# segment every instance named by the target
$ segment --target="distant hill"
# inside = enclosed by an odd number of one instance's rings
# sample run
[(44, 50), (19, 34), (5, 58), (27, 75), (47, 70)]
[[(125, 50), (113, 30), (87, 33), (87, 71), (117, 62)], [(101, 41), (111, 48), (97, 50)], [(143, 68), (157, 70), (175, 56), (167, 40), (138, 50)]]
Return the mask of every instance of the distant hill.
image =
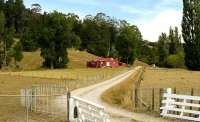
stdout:
[[(86, 62), (97, 58), (99, 57), (92, 54), (88, 53), (85, 51), (76, 51), (73, 49), (69, 49), (68, 52), (68, 57), (70, 61), (67, 65), (69, 69), (78, 68), (85, 68), (86, 66)], [(38, 50), (39, 51), (31, 52), (23, 52), (24, 57), (21, 62), (20, 62), (17, 64), (25, 70), (35, 70), (41, 68), (42, 64), (42, 63), (44, 60), (40, 55), (40, 51)], [(141, 62), (137, 60), (136, 60), (134, 64), (134, 66), (142, 65), (143, 66), (149, 66), (145, 63)]]
[[(82, 68), (86, 67), (86, 62), (99, 57), (97, 57), (97, 56), (90, 54), (85, 51), (77, 51), (70, 49), (72, 50), (68, 50), (68, 57), (70, 60), (71, 61), (67, 64), (68, 66), (68, 68)], [(23, 52), (24, 57), (21, 62), (18, 63), (19, 66), (26, 70), (31, 70), (38, 69), (42, 66), (42, 62), (45, 60), (40, 56), (40, 52), (39, 50), (35, 52)]]

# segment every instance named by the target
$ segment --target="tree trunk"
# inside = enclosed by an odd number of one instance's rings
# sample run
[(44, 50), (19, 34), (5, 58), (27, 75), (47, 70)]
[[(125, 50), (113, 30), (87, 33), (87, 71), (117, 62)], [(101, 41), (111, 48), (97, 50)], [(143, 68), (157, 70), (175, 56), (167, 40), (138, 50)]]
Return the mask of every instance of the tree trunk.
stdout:
[(51, 58), (51, 69), (54, 69), (53, 62)]

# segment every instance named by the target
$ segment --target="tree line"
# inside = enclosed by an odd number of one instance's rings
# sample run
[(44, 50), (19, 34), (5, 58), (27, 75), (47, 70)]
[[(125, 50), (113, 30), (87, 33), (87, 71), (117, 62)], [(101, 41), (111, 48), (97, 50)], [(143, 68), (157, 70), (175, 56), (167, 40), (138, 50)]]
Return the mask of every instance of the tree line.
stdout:
[[(81, 20), (78, 15), (71, 13), (65, 13), (54, 11), (49, 13), (44, 11), (43, 14), (41, 5), (36, 3), (29, 8), (26, 8), (23, 3), (23, 0), (0, 0), (0, 67), (4, 66), (8, 66), (13, 59), (15, 60), (15, 64), (23, 59), (22, 51), (27, 51), (31, 52), (39, 50), (41, 51), (40, 55), (44, 58), (43, 66), (49, 68), (66, 68), (69, 61), (67, 50), (69, 48), (73, 48), (80, 51), (85, 50), (88, 52), (101, 57), (112, 57), (131, 65), (133, 64), (135, 59), (142, 61), (149, 64), (155, 64), (162, 67), (166, 67), (185, 68), (185, 64), (190, 69), (192, 69), (191, 62), (197, 65), (200, 61), (194, 61), (195, 57), (191, 57), (199, 54), (199, 48), (192, 48), (195, 53), (191, 55), (191, 48), (187, 45), (196, 46), (197, 43), (192, 44), (189, 40), (189, 36), (193, 39), (198, 37), (198, 29), (192, 30), (188, 33), (188, 28), (191, 29), (189, 24), (194, 24), (194, 22), (189, 23), (192, 19), (198, 17), (199, 10), (198, 8), (199, 4), (198, 0), (194, 2), (190, 0), (183, 0), (184, 6), (183, 13), (182, 28), (183, 38), (185, 43), (181, 43), (181, 38), (177, 27), (173, 28), (169, 27), (169, 34), (163, 33), (159, 36), (157, 42), (149, 42), (148, 40), (144, 40), (139, 29), (136, 25), (132, 25), (125, 20), (120, 20), (114, 17), (111, 17), (103, 13), (97, 13), (95, 16), (88, 14)], [(19, 41), (15, 41), (13, 37), (21, 39)], [(194, 12), (188, 9), (194, 9)], [(199, 42), (197, 38), (195, 42)], [(195, 20), (197, 24), (199, 23)], [(193, 59), (192, 61), (188, 59)]]

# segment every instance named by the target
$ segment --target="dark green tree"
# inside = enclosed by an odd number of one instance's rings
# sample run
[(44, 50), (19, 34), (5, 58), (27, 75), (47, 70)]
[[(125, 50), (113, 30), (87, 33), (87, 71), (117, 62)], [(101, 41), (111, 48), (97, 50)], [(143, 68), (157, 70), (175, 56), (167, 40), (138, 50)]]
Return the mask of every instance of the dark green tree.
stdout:
[(23, 47), (20, 41), (19, 40), (13, 48), (13, 54), (12, 55), (14, 59), (16, 67), (17, 65), (17, 61), (20, 62), (23, 58), (24, 57), (22, 53), (23, 49)]
[(0, 0), (0, 11), (4, 11), (4, 7), (5, 3), (4, 5), (4, 0)]
[(200, 70), (200, 33), (200, 1), (198, 0), (183, 0), (183, 14), (181, 26), (182, 26), (182, 36), (185, 43), (184, 45), (185, 59), (185, 63), (187, 68), (191, 70)]
[(168, 36), (169, 42), (169, 55), (166, 60), (165, 65), (166, 63), (166, 67), (175, 68), (185, 68), (184, 62), (185, 63), (184, 55), (183, 46), (181, 42), (181, 37), (178, 33), (178, 27), (174, 27), (176, 28), (174, 29), (173, 30), (171, 26), (169, 32), (169, 38)]
[(118, 53), (121, 58), (121, 61), (131, 65), (133, 64), (136, 57), (137, 49), (137, 45), (139, 40), (137, 35), (136, 34), (134, 29), (130, 27), (126, 26), (122, 29), (122, 31), (117, 37), (116, 44), (115, 42), (116, 49)]
[(74, 50), (80, 49), (80, 46), (82, 43), (80, 36), (81, 34), (81, 30), (83, 29), (83, 25), (81, 20), (79, 20), (79, 16), (73, 13), (68, 13), (66, 17), (71, 19), (72, 24), (73, 26), (71, 32), (71, 36), (69, 48), (73, 47), (74, 48), (76, 49)]
[(15, 27), (14, 25), (16, 32), (17, 33), (21, 33), (22, 35), (23, 31), (25, 22), (24, 14), (23, 14), (25, 10), (25, 6), (24, 5), (23, 0), (15, 0), (15, 6), (16, 10), (15, 17)]
[(31, 7), (31, 11), (34, 13), (41, 13), (42, 9), (40, 5), (41, 4), (36, 3), (34, 4), (32, 4)]
[(38, 44), (36, 39), (34, 39), (33, 34), (29, 29), (30, 28), (27, 28), (21, 38), (20, 41), (23, 47), (23, 51), (28, 51), (29, 52), (36, 51), (38, 48)]
[(52, 13), (50, 13), (43, 15), (43, 25), (40, 33), (41, 33), (38, 38), (39, 43), (41, 47), (41, 56), (46, 60), (43, 62), (43, 66), (51, 68), (63, 68), (67, 67), (67, 63), (69, 62), (67, 50), (67, 46), (68, 47), (70, 43), (70, 39), (71, 33), (70, 33), (72, 29), (72, 24), (71, 19), (68, 18), (67, 19), (65, 14), (55, 11)]
[(14, 43), (13, 37), (14, 37), (15, 30), (12, 26), (11, 28), (6, 28), (5, 26), (6, 22), (5, 17), (3, 12), (1, 10), (0, 15), (0, 63), (2, 67), (2, 65), (6, 66), (9, 65), (9, 64), (11, 60), (11, 57), (10, 53), (11, 55), (10, 51), (11, 53), (11, 48)]
[(4, 56), (3, 44), (3, 40), (4, 26), (6, 22), (5, 17), (3, 11), (0, 11), (0, 68), (3, 64)]
[(159, 37), (157, 45), (157, 49), (159, 58), (159, 62), (161, 62), (157, 65), (162, 66), (164, 67), (164, 63), (166, 59), (169, 55), (169, 49), (168, 38), (166, 33), (161, 33), (161, 35)]
[(170, 25), (169, 35), (168, 40), (169, 38), (169, 54), (173, 55), (174, 54), (178, 54), (181, 50), (182, 45), (181, 41), (181, 37), (178, 33), (178, 29), (179, 28), (175, 27), (174, 31)]

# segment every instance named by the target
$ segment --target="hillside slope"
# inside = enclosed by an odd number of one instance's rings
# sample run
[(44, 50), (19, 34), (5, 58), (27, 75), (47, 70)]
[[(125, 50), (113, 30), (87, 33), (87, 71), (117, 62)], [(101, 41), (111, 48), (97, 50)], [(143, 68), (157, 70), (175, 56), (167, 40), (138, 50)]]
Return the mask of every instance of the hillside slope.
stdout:
[[(86, 67), (86, 62), (99, 57), (96, 56), (91, 54), (90, 54), (85, 51), (78, 51), (72, 50), (68, 50), (68, 55), (70, 62), (66, 65), (68, 65), (68, 68), (82, 68)], [(45, 60), (40, 56), (40, 52), (39, 50), (35, 52), (23, 52), (24, 57), (21, 62), (18, 63), (19, 66), (26, 70), (31, 70), (38, 69), (42, 66), (42, 62)]]

